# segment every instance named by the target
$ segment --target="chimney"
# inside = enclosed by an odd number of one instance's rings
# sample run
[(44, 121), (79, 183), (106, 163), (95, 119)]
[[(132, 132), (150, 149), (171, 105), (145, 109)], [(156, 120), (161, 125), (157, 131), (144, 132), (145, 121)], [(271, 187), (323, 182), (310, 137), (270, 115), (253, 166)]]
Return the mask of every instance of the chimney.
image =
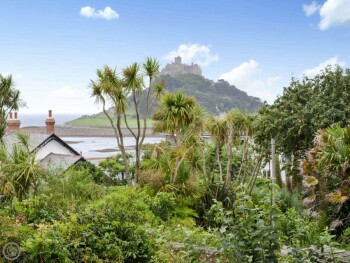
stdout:
[(54, 133), (55, 124), (55, 120), (52, 116), (52, 110), (49, 110), (48, 113), (48, 117), (45, 122), (46, 124), (46, 133)]
[(17, 131), (20, 129), (21, 122), (18, 118), (17, 120), (18, 114), (16, 111), (14, 114), (14, 119), (13, 117), (13, 113), (11, 112), (10, 111), (9, 118), (7, 121), (7, 127), (6, 131), (8, 132), (12, 132)]

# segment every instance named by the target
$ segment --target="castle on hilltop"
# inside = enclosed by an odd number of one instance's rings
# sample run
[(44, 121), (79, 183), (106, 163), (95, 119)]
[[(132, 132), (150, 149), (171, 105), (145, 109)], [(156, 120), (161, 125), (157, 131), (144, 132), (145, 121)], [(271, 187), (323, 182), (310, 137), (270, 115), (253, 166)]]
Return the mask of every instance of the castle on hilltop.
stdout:
[(199, 65), (197, 64), (193, 64), (193, 63), (190, 65), (182, 64), (181, 57), (179, 56), (177, 57), (175, 57), (175, 61), (169, 64), (168, 64), (161, 70), (160, 75), (172, 75), (170, 76), (189, 74), (193, 74), (202, 76), (202, 71)]

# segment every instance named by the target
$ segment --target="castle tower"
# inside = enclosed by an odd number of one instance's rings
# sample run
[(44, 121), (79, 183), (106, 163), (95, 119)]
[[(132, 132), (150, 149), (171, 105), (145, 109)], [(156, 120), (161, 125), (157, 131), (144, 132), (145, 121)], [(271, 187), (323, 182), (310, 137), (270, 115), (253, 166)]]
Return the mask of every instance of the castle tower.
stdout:
[(182, 59), (180, 56), (176, 56), (173, 63), (168, 64), (161, 70), (160, 75), (168, 75), (173, 76), (187, 74), (192, 74), (202, 76), (202, 72), (200, 66), (197, 64), (192, 64), (194, 63), (190, 64), (192, 65), (182, 64)]
[(182, 64), (181, 58), (182, 57), (179, 56), (175, 57), (175, 64)]

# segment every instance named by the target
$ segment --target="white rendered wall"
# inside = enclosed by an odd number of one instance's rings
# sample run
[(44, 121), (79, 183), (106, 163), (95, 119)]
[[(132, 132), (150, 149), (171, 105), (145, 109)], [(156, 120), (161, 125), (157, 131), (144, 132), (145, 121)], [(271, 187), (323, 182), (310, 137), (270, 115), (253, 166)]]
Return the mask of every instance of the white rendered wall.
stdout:
[(59, 154), (72, 155), (72, 153), (65, 147), (59, 143), (55, 140), (51, 140), (51, 141), (41, 148), (36, 152), (36, 156), (37, 160), (40, 160), (44, 158), (49, 154), (52, 153)]

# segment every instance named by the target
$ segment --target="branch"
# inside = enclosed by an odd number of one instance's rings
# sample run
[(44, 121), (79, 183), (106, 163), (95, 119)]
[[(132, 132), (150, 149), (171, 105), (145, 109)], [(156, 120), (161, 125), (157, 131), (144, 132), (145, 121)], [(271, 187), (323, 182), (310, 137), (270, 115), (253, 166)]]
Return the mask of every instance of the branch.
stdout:
[(130, 127), (127, 121), (126, 114), (127, 113), (123, 112), (124, 117), (124, 121), (126, 125), (126, 126), (135, 139), (136, 139), (136, 136), (132, 129)]

